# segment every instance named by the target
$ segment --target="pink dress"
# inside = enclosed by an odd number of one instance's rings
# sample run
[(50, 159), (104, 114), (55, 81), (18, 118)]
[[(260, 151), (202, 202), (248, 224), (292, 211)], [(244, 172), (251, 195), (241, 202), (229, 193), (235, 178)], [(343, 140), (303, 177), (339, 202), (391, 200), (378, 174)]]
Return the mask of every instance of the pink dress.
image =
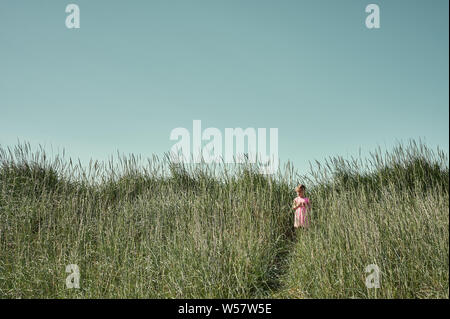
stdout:
[(294, 227), (298, 228), (299, 227), (308, 227), (309, 225), (308, 210), (310, 204), (309, 203), (309, 198), (305, 197), (303, 198), (297, 197), (293, 200), (295, 201), (295, 205), (302, 205), (296, 209), (295, 214), (294, 223)]

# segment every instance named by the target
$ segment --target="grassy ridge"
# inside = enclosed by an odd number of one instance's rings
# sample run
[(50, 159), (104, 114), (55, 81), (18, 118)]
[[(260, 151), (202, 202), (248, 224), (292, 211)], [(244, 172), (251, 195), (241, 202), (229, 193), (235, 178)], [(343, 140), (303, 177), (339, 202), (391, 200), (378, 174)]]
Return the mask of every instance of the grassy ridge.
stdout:
[[(448, 194), (449, 184), (448, 160), (444, 153), (434, 153), (422, 145), (411, 144), (406, 148), (399, 146), (383, 156), (380, 152), (374, 153), (370, 160), (364, 162), (339, 158), (331, 159), (315, 177), (333, 175), (332, 182), (319, 184), (311, 190), (310, 197), (314, 205), (312, 228), (306, 232), (301, 232), (290, 257), (288, 269), (283, 279), (284, 289), (277, 295), (288, 298), (308, 297), (316, 298), (449, 298), (449, 198)], [(367, 289), (365, 285), (366, 267), (372, 264), (378, 265), (380, 272), (380, 289)]]
[[(178, 298), (328, 297), (335, 298), (357, 297), (370, 298), (448, 297), (449, 250), (448, 159), (444, 153), (431, 151), (422, 144), (411, 143), (405, 147), (399, 146), (387, 154), (375, 153), (368, 161), (333, 158), (316, 168), (307, 176), (296, 176), (291, 169), (272, 177), (260, 175), (256, 166), (242, 165), (229, 172), (225, 167), (187, 167), (154, 158), (145, 165), (136, 157), (120, 157), (118, 163), (103, 163), (91, 162), (88, 168), (59, 157), (49, 160), (42, 150), (32, 151), (28, 145), (20, 145), (12, 149), (0, 149), (0, 297), (5, 298)], [(299, 179), (308, 185), (308, 195), (313, 202), (312, 227), (307, 231), (293, 231), (290, 205), (294, 196), (293, 187)], [(381, 289), (367, 289), (364, 284), (367, 274), (363, 271), (368, 264), (378, 264), (381, 272)], [(78, 264), (81, 274), (80, 289), (65, 289), (65, 269), (67, 264)]]

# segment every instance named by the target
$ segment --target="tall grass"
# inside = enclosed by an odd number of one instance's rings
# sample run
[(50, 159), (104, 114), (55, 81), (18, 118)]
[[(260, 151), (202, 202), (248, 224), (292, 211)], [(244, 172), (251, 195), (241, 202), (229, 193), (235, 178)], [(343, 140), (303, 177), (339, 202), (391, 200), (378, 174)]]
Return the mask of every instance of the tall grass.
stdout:
[[(412, 142), (406, 147), (399, 145), (390, 152), (384, 154), (378, 149), (368, 160), (333, 158), (316, 168), (310, 181), (314, 186), (309, 195), (314, 206), (312, 214), (312, 227), (307, 231), (300, 231), (289, 261), (289, 265), (283, 279), (284, 286), (277, 296), (296, 298), (449, 298), (449, 181), (448, 158), (442, 151), (433, 152), (424, 145)], [(365, 268), (369, 265), (376, 265), (380, 272), (380, 288), (367, 288), (365, 284), (367, 275)]]
[[(291, 168), (272, 176), (260, 175), (256, 165), (237, 165), (233, 171), (223, 166), (187, 166), (154, 157), (146, 162), (136, 156), (120, 157), (107, 163), (92, 162), (86, 167), (63, 157), (48, 158), (42, 149), (34, 150), (27, 144), (0, 150), (0, 298), (230, 298), (287, 297), (373, 298), (448, 297), (449, 250), (448, 161), (445, 153), (430, 150), (422, 144), (411, 143), (405, 147), (400, 145), (386, 155), (376, 151), (369, 160), (334, 158), (315, 168), (306, 176), (296, 175)], [(294, 196), (293, 187), (300, 179), (309, 186), (308, 194), (313, 204), (311, 229), (294, 231), (290, 205)], [(370, 264), (377, 264), (381, 271), (381, 288), (366, 289), (364, 268)], [(67, 264), (78, 264), (81, 274), (80, 289), (66, 289)]]

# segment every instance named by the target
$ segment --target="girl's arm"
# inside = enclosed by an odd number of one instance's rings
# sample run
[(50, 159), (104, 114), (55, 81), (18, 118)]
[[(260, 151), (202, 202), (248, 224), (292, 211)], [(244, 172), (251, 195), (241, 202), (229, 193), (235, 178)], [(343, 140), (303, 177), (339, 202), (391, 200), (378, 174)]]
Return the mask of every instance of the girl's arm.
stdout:
[(305, 203), (301, 203), (297, 204), (295, 200), (293, 202), (292, 209), (294, 210), (298, 209), (298, 208), (303, 206), (304, 204)]

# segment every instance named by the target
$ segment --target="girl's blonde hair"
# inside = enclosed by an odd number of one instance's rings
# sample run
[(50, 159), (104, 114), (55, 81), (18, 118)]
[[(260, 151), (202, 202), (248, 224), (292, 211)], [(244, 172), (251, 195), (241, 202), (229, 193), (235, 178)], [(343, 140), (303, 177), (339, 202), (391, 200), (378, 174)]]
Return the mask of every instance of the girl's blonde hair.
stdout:
[(306, 189), (305, 185), (301, 184), (299, 184), (295, 189), (296, 192), (299, 192), (301, 190), (305, 190)]

